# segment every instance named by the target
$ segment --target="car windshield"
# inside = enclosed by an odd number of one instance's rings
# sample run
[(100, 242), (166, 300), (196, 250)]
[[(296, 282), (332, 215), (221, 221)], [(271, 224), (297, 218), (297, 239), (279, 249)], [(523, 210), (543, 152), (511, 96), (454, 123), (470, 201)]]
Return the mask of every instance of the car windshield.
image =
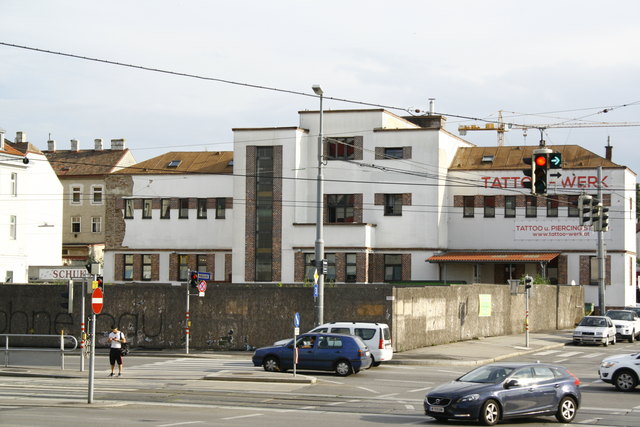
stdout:
[(607, 313), (606, 311), (606, 316), (612, 318), (610, 319), (618, 320), (622, 320), (629, 321), (633, 320), (633, 316), (631, 312), (623, 311), (608, 311)]
[(500, 382), (514, 371), (514, 368), (502, 366), (483, 366), (472, 371), (464, 375), (456, 380), (463, 382), (486, 383), (496, 383)]
[(579, 326), (603, 327), (607, 326), (606, 320), (604, 318), (600, 317), (585, 317), (580, 321)]

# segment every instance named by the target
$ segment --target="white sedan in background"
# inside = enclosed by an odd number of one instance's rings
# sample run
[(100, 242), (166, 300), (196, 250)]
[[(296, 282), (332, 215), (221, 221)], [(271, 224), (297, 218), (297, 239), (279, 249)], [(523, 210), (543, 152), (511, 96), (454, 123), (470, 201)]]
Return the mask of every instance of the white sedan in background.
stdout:
[(635, 311), (627, 310), (609, 310), (604, 314), (612, 320), (616, 328), (618, 336), (623, 339), (627, 339), (632, 344), (640, 335), (640, 319)]
[(602, 344), (606, 347), (610, 344), (616, 344), (616, 329), (611, 319), (605, 316), (585, 316), (578, 324), (573, 333), (573, 343), (577, 345), (585, 343)]
[(619, 390), (625, 392), (632, 391), (638, 385), (640, 377), (640, 353), (629, 354), (617, 355), (605, 358), (602, 362), (598, 372), (601, 380), (607, 383), (613, 384)]

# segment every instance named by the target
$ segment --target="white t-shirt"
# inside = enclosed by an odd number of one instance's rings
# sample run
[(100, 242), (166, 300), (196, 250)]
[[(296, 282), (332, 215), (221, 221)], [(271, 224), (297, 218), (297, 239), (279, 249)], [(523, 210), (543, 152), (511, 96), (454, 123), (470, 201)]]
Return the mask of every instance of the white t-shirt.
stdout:
[(120, 331), (116, 332), (118, 333), (110, 332), (109, 334), (109, 338), (113, 340), (110, 341), (110, 347), (113, 348), (121, 348), (122, 346), (121, 342), (117, 341), (115, 341), (115, 339), (119, 339), (120, 340), (124, 339), (124, 334)]

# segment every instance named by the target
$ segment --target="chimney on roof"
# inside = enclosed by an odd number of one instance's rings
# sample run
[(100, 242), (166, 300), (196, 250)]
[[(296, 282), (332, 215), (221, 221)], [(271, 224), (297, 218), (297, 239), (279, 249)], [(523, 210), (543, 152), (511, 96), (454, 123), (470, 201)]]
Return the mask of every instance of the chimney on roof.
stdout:
[(125, 139), (123, 138), (119, 139), (111, 139), (111, 150), (124, 150), (125, 148)]
[(27, 142), (26, 133), (21, 131), (17, 131), (19, 132), (16, 132), (16, 137), (14, 142), (17, 143), (25, 143)]
[(435, 115), (435, 98), (429, 98), (429, 115), (431, 116)]
[(103, 140), (100, 138), (98, 138), (94, 140), (94, 146), (96, 151), (102, 151), (103, 149)]
[(48, 151), (55, 152), (56, 150), (56, 144), (55, 140), (49, 140), (47, 141)]
[(610, 144), (610, 137), (609, 135), (607, 142), (607, 146), (605, 146), (605, 156), (607, 160), (611, 161), (612, 159), (612, 151), (613, 147)]
[(76, 151), (76, 152), (80, 150), (80, 145), (79, 140), (75, 139), (71, 139), (73, 140), (70, 140), (70, 150), (72, 151)]
[(0, 150), (4, 150), (5, 144), (5, 138), (4, 134), (5, 132), (4, 130), (0, 128)]

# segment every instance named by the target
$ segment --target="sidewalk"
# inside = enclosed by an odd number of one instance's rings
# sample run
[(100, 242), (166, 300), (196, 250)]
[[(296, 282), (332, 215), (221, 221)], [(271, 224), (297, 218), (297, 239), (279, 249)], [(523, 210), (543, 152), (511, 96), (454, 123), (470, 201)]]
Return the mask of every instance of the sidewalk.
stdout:
[[(527, 347), (525, 334), (490, 337), (434, 346), (394, 353), (393, 360), (384, 363), (392, 365), (478, 366), (508, 358), (564, 346), (571, 342), (572, 330), (530, 333)], [(247, 370), (236, 369), (217, 372), (200, 378), (204, 380), (260, 382), (290, 382), (312, 384), (316, 382), (315, 377), (300, 374), (296, 376), (270, 373), (258, 368)], [(89, 373), (70, 370), (48, 369), (29, 367), (0, 367), (0, 376), (42, 377), (55, 378), (86, 378)], [(177, 351), (138, 351), (134, 350), (129, 357), (144, 356), (148, 357), (157, 356), (169, 358), (245, 358), (250, 359), (252, 352), (226, 352), (194, 351), (189, 354)]]

